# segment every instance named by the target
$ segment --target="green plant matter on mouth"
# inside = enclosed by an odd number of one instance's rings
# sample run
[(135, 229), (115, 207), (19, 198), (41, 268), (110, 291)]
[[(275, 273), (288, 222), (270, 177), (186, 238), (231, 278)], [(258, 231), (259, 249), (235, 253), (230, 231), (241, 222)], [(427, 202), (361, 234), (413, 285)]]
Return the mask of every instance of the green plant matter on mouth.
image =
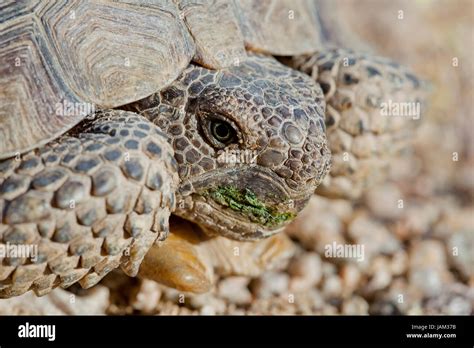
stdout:
[(251, 221), (256, 222), (268, 227), (277, 226), (284, 222), (294, 218), (295, 214), (291, 212), (280, 212), (275, 208), (269, 207), (256, 196), (251, 190), (247, 189), (242, 191), (232, 186), (221, 186), (217, 188), (210, 189), (204, 194), (208, 195), (218, 203), (248, 216)]

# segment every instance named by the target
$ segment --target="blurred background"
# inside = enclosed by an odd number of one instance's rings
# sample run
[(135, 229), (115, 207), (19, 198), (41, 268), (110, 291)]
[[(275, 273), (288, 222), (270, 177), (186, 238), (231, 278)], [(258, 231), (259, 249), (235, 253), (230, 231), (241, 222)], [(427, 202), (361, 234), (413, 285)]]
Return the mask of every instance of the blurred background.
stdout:
[[(128, 278), (118, 273), (110, 275), (98, 286), (90, 290), (57, 290), (41, 299), (29, 293), (21, 297), (0, 301), (0, 314), (279, 314), (474, 314), (474, 121), (472, 108), (474, 99), (474, 0), (337, 0), (343, 22), (376, 53), (392, 58), (409, 67), (432, 85), (431, 99), (413, 146), (393, 165), (390, 180), (369, 190), (363, 198), (354, 204), (341, 200), (329, 200), (315, 195), (306, 209), (287, 230), (296, 250), (295, 256), (286, 265), (257, 277), (227, 277), (220, 279), (211, 293), (200, 295), (188, 295), (181, 301), (179, 292), (151, 282)], [(366, 257), (362, 263), (354, 259), (324, 258), (324, 246), (335, 242), (342, 244), (364, 244)], [(403, 199), (403, 209), (396, 206)]]

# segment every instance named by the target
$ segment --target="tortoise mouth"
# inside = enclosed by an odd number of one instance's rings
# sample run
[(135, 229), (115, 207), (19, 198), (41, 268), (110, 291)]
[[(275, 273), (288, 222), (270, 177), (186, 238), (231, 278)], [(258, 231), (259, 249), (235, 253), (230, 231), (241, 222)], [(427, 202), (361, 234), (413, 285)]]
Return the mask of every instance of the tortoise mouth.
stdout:
[(238, 168), (226, 168), (208, 172), (181, 187), (178, 193), (178, 200), (189, 204), (179, 204), (175, 214), (199, 224), (209, 234), (216, 234), (239, 240), (256, 240), (270, 236), (282, 230), (284, 226), (295, 218), (297, 214), (306, 204), (313, 192), (312, 189), (304, 192), (291, 190), (277, 174), (267, 168), (259, 166), (243, 166)]
[(295, 212), (289, 210), (285, 211), (276, 206), (269, 205), (259, 199), (253, 191), (248, 188), (241, 190), (234, 186), (219, 186), (219, 187), (209, 189), (203, 193), (208, 196), (223, 207), (227, 207), (247, 217), (250, 221), (270, 228), (279, 226), (286, 222), (291, 220), (296, 216)]

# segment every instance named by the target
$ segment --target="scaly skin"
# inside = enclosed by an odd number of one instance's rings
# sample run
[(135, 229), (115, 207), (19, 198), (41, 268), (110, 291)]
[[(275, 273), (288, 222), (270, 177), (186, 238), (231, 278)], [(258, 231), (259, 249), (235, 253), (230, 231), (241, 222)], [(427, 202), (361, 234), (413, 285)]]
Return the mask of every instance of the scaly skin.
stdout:
[(8, 257), (4, 258), (0, 267), (0, 297), (16, 296), (32, 288), (39, 296), (59, 285), (66, 287), (78, 281), (85, 289), (95, 284), (110, 271), (120, 265), (127, 274), (135, 276), (146, 251), (156, 239), (164, 239), (168, 231), (168, 217), (174, 206), (177, 183), (176, 164), (165, 136), (157, 127), (141, 116), (123, 111), (111, 111), (97, 114), (93, 121), (87, 120), (68, 135), (40, 149), (26, 154), (18, 161), (14, 158), (0, 163), (0, 204), (1, 210), (0, 239), (5, 244), (24, 244), (37, 246), (37, 259)]
[[(322, 87), (326, 101), (326, 121), (329, 148), (331, 149), (333, 160), (331, 171), (317, 190), (317, 194), (347, 199), (357, 199), (368, 185), (385, 179), (391, 160), (409, 145), (414, 131), (420, 120), (403, 117), (392, 117), (381, 114), (380, 103), (390, 100), (403, 103), (419, 102), (422, 113), (426, 95), (425, 84), (404, 67), (388, 59), (342, 49), (327, 49), (311, 55), (291, 58), (286, 63), (308, 74)], [(189, 243), (178, 235), (174, 236), (173, 245), (163, 248), (170, 251), (165, 255), (158, 250), (147, 255), (153, 262), (145, 262), (143, 267), (148, 277), (167, 284), (184, 291), (189, 290), (191, 283), (195, 292), (206, 291), (212, 284), (213, 270), (222, 277), (228, 274), (243, 274), (255, 269), (256, 264), (260, 264), (260, 270), (269, 269), (274, 261), (283, 260), (291, 253), (284, 234), (279, 234), (264, 242), (253, 244), (250, 253), (237, 257), (233, 254), (236, 243), (224, 238), (215, 238), (207, 242)], [(224, 186), (209, 191), (209, 196), (218, 202), (243, 213), (250, 212), (265, 225), (288, 215), (282, 214), (269, 214), (265, 206), (248, 191), (240, 192), (233, 187)], [(170, 264), (170, 259), (174, 259), (175, 269), (186, 269), (186, 271), (169, 273), (165, 276), (156, 268), (170, 268), (156, 266), (160, 264)], [(212, 255), (213, 267), (209, 267), (209, 258), (205, 255)], [(247, 250), (248, 244), (238, 246), (238, 250)], [(200, 262), (190, 262), (190, 258), (195, 260), (198, 254)], [(244, 204), (252, 201), (252, 208)], [(144, 112), (153, 114), (153, 109)], [(265, 250), (260, 255), (257, 250)], [(183, 274), (187, 274), (187, 279), (183, 279)], [(153, 263), (155, 267), (146, 267)], [(270, 255), (271, 259), (263, 255)]]
[[(276, 215), (286, 214), (293, 217), (303, 208), (311, 195), (329, 170), (330, 154), (326, 144), (324, 117), (324, 97), (319, 87), (303, 74), (282, 65), (272, 58), (254, 55), (239, 65), (223, 70), (215, 71), (191, 65), (174, 84), (164, 90), (129, 106), (128, 109), (141, 113), (157, 125), (169, 136), (175, 152), (181, 184), (177, 194), (177, 208), (175, 214), (199, 224), (209, 233), (239, 240), (258, 240), (278, 232), (292, 218), (280, 219), (280, 224), (266, 224), (267, 220), (253, 221), (247, 213), (252, 205), (247, 203), (244, 209), (224, 204), (211, 193), (226, 187), (243, 194), (247, 190)], [(225, 146), (216, 143), (206, 130), (210, 120), (222, 120), (232, 126), (235, 131), (235, 140)], [(220, 160), (233, 151), (248, 156), (255, 161), (241, 163)]]
[[(11, 297), (32, 289), (40, 296), (57, 286), (66, 287), (78, 281), (84, 287), (92, 286), (111, 270), (119, 266), (130, 276), (136, 275), (140, 264), (150, 247), (159, 247), (154, 241), (166, 238), (168, 217), (177, 203), (176, 214), (200, 225), (207, 233), (239, 240), (255, 240), (270, 236), (281, 230), (303, 207), (329, 169), (330, 154), (326, 142), (324, 120), (324, 99), (320, 88), (307, 76), (282, 65), (271, 57), (252, 56), (240, 65), (223, 70), (214, 71), (191, 65), (171, 86), (148, 98), (128, 107), (143, 114), (114, 110), (100, 113), (78, 125), (64, 137), (22, 156), (20, 160), (10, 159), (0, 162), (0, 241), (4, 243), (38, 245), (39, 256), (36, 260), (6, 257), (0, 263), (0, 297)], [(227, 205), (209, 193), (230, 186), (236, 197), (250, 192), (246, 199)], [(251, 151), (251, 163), (236, 163), (218, 160), (224, 151)], [(289, 217), (274, 219), (268, 224), (269, 215)]]
[[(303, 207), (329, 169), (330, 153), (326, 145), (325, 128), (326, 122), (331, 150), (336, 154), (331, 175), (318, 192), (329, 196), (356, 198), (376, 175), (383, 178), (382, 170), (408, 137), (416, 121), (385, 117), (380, 114), (380, 102), (389, 100), (406, 102), (423, 100), (421, 82), (396, 63), (343, 50), (329, 50), (313, 55), (295, 58), (286, 63), (308, 74), (322, 86), (325, 95), (310, 78), (267, 57), (254, 55), (240, 65), (216, 72), (191, 64), (176, 81), (162, 91), (124, 108), (141, 114), (113, 110), (83, 122), (64, 137), (42, 148), (24, 155), (19, 161), (12, 159), (0, 162), (0, 240), (4, 243), (39, 244), (40, 256), (36, 262), (27, 259), (5, 258), (0, 265), (0, 297), (16, 296), (32, 288), (40, 296), (58, 285), (66, 287), (77, 281), (84, 287), (92, 286), (111, 270), (119, 266), (129, 275), (136, 275), (141, 262), (150, 248), (141, 274), (184, 291), (204, 292), (211, 286), (214, 268), (228, 274), (243, 272), (230, 256), (234, 245), (219, 237), (210, 243), (194, 242), (177, 234), (162, 246), (154, 241), (166, 238), (168, 218), (171, 212), (198, 224), (207, 234), (245, 241), (269, 237), (282, 229)], [(262, 249), (262, 255), (285, 255), (285, 242), (273, 239), (250, 250), (249, 255), (262, 258), (253, 252)], [(216, 136), (216, 125), (231, 129), (229, 141), (224, 144)], [(213, 254), (218, 264), (212, 264), (203, 254)], [(235, 155), (245, 163), (235, 163)], [(273, 257), (266, 263), (271, 263), (279, 257)], [(328, 105), (325, 115), (325, 98)]]
[[(420, 80), (405, 67), (389, 59), (344, 49), (331, 48), (309, 55), (294, 57), (285, 61), (285, 63), (308, 74), (322, 87), (327, 104), (326, 119), (328, 142), (332, 155), (332, 164), (331, 171), (316, 192), (329, 197), (348, 199), (357, 199), (367, 187), (386, 178), (391, 159), (399, 155), (400, 151), (407, 148), (413, 138), (414, 131), (420, 123), (427, 92), (426, 83)], [(401, 103), (405, 105), (420, 106), (420, 114), (412, 117), (404, 116), (390, 116), (382, 114), (382, 104), (390, 101), (394, 104)]]

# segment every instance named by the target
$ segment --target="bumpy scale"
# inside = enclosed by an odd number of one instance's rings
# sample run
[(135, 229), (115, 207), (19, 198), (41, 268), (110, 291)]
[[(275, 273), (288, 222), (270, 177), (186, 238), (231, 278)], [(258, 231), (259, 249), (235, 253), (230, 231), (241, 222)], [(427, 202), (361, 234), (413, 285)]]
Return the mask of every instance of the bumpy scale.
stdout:
[(176, 164), (166, 137), (159, 128), (141, 116), (123, 111), (110, 111), (97, 114), (92, 121), (87, 121), (78, 129), (38, 150), (25, 154), (19, 159), (13, 158), (0, 163), (0, 238), (3, 244), (37, 247), (29, 252), (35, 257), (4, 257), (0, 266), (0, 297), (11, 297), (32, 289), (40, 296), (58, 285), (66, 287), (78, 281), (85, 288), (93, 286), (106, 274), (120, 265), (127, 274), (135, 276), (146, 251), (158, 239), (163, 239), (167, 236), (169, 214), (174, 208), (177, 183)]

